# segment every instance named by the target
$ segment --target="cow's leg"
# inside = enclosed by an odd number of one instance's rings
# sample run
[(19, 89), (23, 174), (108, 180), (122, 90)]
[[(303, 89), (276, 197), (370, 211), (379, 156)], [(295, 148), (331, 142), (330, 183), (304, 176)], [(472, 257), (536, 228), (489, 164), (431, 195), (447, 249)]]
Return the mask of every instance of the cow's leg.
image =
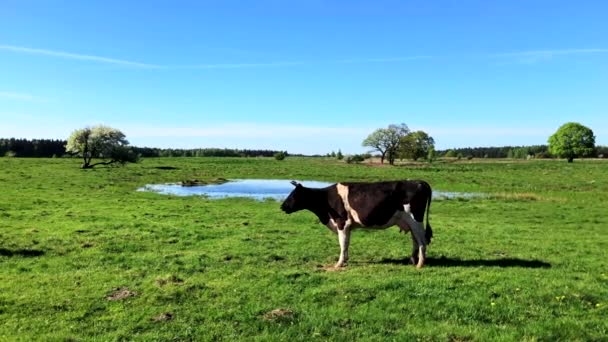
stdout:
[(411, 259), (410, 257), (411, 263), (416, 266), (419, 260), (418, 252), (419, 246), (417, 241), (413, 233), (411, 235), (412, 242), (412, 246)]
[(348, 260), (348, 252), (350, 237), (350, 230), (347, 226), (342, 229), (338, 230), (338, 238), (340, 246), (340, 254), (339, 259), (335, 266), (336, 268), (343, 267)]
[[(419, 248), (417, 240), (416, 241), (415, 236), (412, 232), (411, 236), (413, 245), (412, 250), (411, 259), (410, 257), (410, 262), (415, 265), (418, 263), (418, 250)], [(410, 227), (408, 225), (407, 220), (402, 218), (397, 223), (398, 228), (399, 226), (400, 232), (406, 232), (411, 231)]]
[[(407, 224), (410, 226), (410, 230), (412, 234), (413, 244), (413, 248), (417, 249), (418, 255), (418, 260), (416, 266), (418, 268), (422, 268), (424, 265), (426, 254), (426, 242), (425, 233), (422, 222), (416, 221), (413, 217), (408, 215), (406, 218)], [(415, 255), (415, 249), (413, 253)]]

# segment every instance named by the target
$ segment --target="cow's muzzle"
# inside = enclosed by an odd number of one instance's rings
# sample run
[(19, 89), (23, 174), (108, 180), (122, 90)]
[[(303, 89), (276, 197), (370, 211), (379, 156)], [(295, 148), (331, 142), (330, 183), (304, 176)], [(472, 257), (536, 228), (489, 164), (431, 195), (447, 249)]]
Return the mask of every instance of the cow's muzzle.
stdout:
[(284, 204), (282, 204), (280, 208), (281, 208), (282, 211), (288, 214), (290, 214), (294, 211), (289, 209), (291, 208), (289, 208)]

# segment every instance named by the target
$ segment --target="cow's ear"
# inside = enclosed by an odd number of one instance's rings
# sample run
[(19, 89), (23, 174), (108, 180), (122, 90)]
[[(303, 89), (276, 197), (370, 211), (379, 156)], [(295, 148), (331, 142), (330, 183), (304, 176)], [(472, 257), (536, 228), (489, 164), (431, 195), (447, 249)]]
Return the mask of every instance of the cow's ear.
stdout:
[(290, 183), (294, 186), (296, 187), (301, 186), (301, 184), (295, 181), (291, 181)]

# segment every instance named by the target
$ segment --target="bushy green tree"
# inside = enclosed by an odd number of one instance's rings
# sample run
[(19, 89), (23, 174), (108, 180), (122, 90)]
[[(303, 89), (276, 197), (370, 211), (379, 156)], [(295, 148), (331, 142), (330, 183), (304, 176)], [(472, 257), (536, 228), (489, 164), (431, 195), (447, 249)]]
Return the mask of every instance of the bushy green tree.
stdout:
[(591, 129), (579, 123), (570, 122), (563, 125), (552, 135), (548, 138), (549, 146), (549, 151), (554, 155), (560, 158), (566, 158), (568, 162), (572, 162), (576, 158), (591, 156), (594, 152), (595, 142), (595, 137)]
[(409, 129), (406, 124), (403, 123), (399, 125), (389, 125), (388, 128), (381, 128), (374, 131), (363, 141), (362, 146), (366, 147), (370, 147), (381, 154), (381, 163), (384, 163), (385, 158), (388, 158), (390, 164), (392, 165), (397, 157), (400, 140), (409, 133)]
[[(139, 157), (128, 148), (128, 142), (124, 134), (120, 130), (102, 125), (98, 125), (93, 127), (87, 127), (73, 131), (67, 141), (66, 152), (79, 156), (83, 158), (83, 163), (81, 166), (83, 169), (92, 168), (97, 165), (109, 165), (115, 163), (124, 164), (128, 162), (137, 162)], [(96, 163), (91, 163), (95, 157), (103, 160)]]
[(423, 131), (416, 131), (408, 134), (404, 136), (400, 139), (400, 145), (399, 147), (400, 155), (404, 158), (415, 160), (426, 157), (429, 152), (429, 150), (432, 146), (434, 149), (434, 139), (425, 132)]
[(452, 149), (448, 150), (444, 155), (444, 157), (448, 158), (452, 158), (456, 157), (456, 152)]
[(336, 153), (336, 157), (338, 160), (342, 160), (344, 157), (341, 151), (342, 150), (338, 150), (337, 155)]

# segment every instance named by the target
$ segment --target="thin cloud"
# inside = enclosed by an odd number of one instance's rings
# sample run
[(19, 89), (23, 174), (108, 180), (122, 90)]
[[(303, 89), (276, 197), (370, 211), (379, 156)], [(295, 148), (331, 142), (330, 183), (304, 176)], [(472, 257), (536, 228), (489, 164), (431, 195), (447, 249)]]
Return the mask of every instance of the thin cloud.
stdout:
[(21, 93), (14, 92), (0, 91), (0, 98), (4, 98), (13, 100), (30, 101), (36, 101), (41, 99), (37, 97), (29, 94)]
[(522, 51), (505, 53), (501, 53), (492, 55), (492, 56), (497, 57), (512, 57), (517, 58), (519, 62), (526, 63), (532, 63), (544, 60), (548, 60), (558, 56), (573, 55), (593, 54), (604, 53), (608, 53), (608, 49), (602, 48), (590, 48), (586, 49), (572, 49), (550, 50), (538, 50)]
[[(245, 63), (210, 63), (179, 65), (167, 65), (144, 63), (114, 58), (52, 50), (0, 44), (0, 50), (19, 53), (95, 62), (118, 66), (151, 69), (180, 70), (197, 70), (263, 68), (294, 67), (308, 65), (331, 64), (401, 63), (411, 61), (442, 58), (442, 56), (423, 55), (369, 58), (361, 58), (357, 57), (331, 60), (303, 61), (288, 62), (284, 61), (275, 62)], [(536, 50), (489, 54), (478, 56), (474, 58), (515, 58), (518, 62), (529, 64), (551, 59), (558, 56), (608, 53), (608, 48), (587, 48), (585, 49)]]
[(335, 63), (341, 64), (360, 63), (393, 63), (432, 58), (434, 56), (412, 56), (400, 57), (378, 58), (354, 58), (335, 60), (324, 60), (313, 62), (303, 62), (299, 61), (291, 62), (283, 62), (243, 63), (213, 63), (201, 64), (179, 65), (164, 65), (144, 63), (114, 58), (61, 51), (0, 44), (0, 50), (28, 54), (54, 57), (59, 58), (88, 61), (121, 66), (154, 69), (166, 69), (170, 70), (187, 69), (229, 69), (283, 67), (290, 67), (314, 64)]
[(414, 56), (398, 57), (376, 58), (356, 58), (344, 59), (333, 61), (335, 63), (388, 63), (405, 62), (414, 60), (429, 59), (436, 57), (434, 56), (423, 55), (419, 56)]
[(157, 68), (161, 67), (158, 65), (142, 63), (118, 59), (92, 55), (79, 54), (60, 51), (44, 49), (39, 49), (16, 46), (8, 45), (0, 45), (0, 50), (37, 55), (41, 55), (67, 59), (90, 61), (124, 66), (144, 68)]
[(283, 67), (304, 65), (306, 63), (300, 62), (271, 62), (267, 63), (230, 63), (208, 64), (185, 65), (181, 66), (180, 65), (174, 66), (167, 66), (166, 69), (228, 69), (251, 68), (276, 67)]

